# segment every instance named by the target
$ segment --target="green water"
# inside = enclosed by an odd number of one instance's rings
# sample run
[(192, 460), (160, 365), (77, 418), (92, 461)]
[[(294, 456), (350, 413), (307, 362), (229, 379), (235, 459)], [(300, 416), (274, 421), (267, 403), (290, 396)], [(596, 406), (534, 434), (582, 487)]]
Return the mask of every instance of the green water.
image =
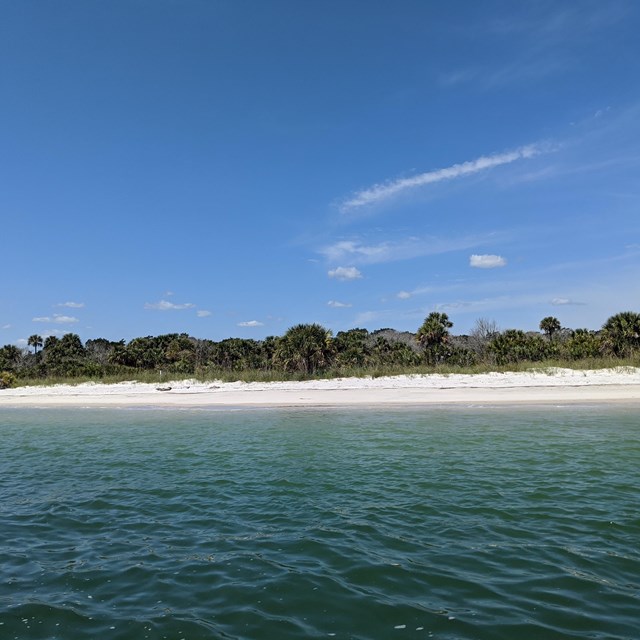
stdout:
[(0, 639), (177, 639), (398, 638), (489, 639), (640, 638), (640, 413), (631, 409), (565, 407), (552, 409), (423, 409), (416, 411), (309, 411), (5, 410), (0, 413)]

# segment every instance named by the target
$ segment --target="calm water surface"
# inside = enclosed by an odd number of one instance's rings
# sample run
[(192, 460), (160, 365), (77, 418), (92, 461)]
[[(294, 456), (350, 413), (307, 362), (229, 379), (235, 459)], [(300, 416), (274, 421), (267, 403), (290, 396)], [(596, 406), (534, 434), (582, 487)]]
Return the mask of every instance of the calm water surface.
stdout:
[(551, 409), (291, 410), (196, 411), (120, 410), (7, 410), (0, 412), (0, 639), (182, 639), (392, 638), (489, 639), (640, 638), (640, 416), (637, 409), (564, 407)]

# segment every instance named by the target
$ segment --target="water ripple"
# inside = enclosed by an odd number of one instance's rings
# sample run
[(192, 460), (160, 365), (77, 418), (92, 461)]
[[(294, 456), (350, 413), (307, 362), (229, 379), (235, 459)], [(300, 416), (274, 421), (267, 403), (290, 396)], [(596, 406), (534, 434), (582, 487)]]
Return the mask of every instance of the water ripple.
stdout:
[(583, 409), (569, 412), (453, 409), (424, 412), (298, 411), (199, 412), (141, 411), (8, 411), (0, 420), (3, 454), (0, 460), (0, 637), (24, 639), (159, 639), (362, 638), (415, 637), (470, 640), (526, 638), (634, 638), (640, 625), (640, 519), (637, 514), (640, 473), (640, 421), (632, 411)]

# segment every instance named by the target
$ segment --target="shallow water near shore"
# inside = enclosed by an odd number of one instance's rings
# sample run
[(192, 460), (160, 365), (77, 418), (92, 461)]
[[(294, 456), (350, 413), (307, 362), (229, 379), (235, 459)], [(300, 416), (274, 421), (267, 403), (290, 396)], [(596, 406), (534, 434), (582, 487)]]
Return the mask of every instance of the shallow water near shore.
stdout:
[(440, 638), (444, 639), (637, 638), (640, 619), (640, 416), (633, 408), (573, 407), (547, 408), (426, 408), (406, 410), (51, 410), (19, 409), (0, 412), (0, 637), (8, 639), (107, 639)]

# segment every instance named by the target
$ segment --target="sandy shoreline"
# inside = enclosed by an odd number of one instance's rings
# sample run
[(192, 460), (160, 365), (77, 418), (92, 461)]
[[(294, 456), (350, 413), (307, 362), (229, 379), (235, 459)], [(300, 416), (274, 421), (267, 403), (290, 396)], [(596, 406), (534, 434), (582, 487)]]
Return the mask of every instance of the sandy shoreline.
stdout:
[(174, 408), (201, 407), (276, 407), (357, 406), (362, 407), (390, 405), (402, 406), (444, 404), (477, 405), (495, 405), (512, 403), (533, 404), (640, 403), (640, 368), (619, 368), (607, 370), (579, 371), (562, 369), (540, 372), (398, 376), (374, 378), (349, 378), (300, 382), (236, 383), (183, 381), (162, 383), (171, 390), (159, 390), (159, 385), (131, 382), (106, 385), (98, 383), (21, 388), (0, 390), (0, 408), (19, 407), (130, 407), (140, 406)]

